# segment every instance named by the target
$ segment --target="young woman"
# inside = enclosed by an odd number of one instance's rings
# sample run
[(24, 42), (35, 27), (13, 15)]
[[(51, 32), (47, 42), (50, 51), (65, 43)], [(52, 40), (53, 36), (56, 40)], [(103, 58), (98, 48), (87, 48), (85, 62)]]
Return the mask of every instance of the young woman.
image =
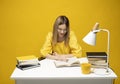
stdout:
[(65, 61), (68, 59), (66, 58), (73, 57), (81, 57), (82, 52), (81, 49), (80, 45), (77, 42), (76, 36), (75, 35), (73, 31), (70, 31), (70, 26), (68, 18), (65, 16), (59, 16), (56, 20), (53, 27), (53, 32), (49, 32), (48, 34), (45, 42), (42, 49), (40, 50), (40, 54), (44, 57), (46, 57), (50, 59), (60, 60)]

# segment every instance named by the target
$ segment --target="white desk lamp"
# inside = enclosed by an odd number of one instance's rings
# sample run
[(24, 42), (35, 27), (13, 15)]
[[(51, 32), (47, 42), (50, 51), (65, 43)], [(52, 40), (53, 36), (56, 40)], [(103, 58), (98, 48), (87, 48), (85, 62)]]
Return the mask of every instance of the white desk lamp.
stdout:
[(108, 37), (107, 50), (107, 71), (105, 72), (108, 72), (109, 64), (109, 58), (110, 44), (110, 34), (109, 30), (105, 29), (99, 29), (99, 23), (96, 23), (93, 28), (93, 30), (88, 33), (83, 39), (84, 42), (90, 45), (91, 45), (95, 46), (96, 44), (96, 34), (101, 31), (107, 32), (108, 33)]

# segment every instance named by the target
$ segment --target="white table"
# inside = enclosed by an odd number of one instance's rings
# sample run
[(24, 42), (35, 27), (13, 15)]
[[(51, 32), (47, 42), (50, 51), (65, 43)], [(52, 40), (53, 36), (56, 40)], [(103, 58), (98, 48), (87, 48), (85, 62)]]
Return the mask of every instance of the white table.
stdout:
[(55, 60), (43, 59), (45, 60), (40, 61), (41, 67), (33, 68), (34, 69), (25, 70), (23, 71), (17, 68), (16, 67), (13, 73), (12, 72), (11, 78), (14, 79), (16, 84), (113, 84), (113, 80), (117, 77), (115, 73), (110, 69), (109, 68), (110, 74), (106, 75), (97, 75), (93, 73), (86, 75), (82, 74), (81, 72), (81, 68), (79, 67), (68, 67), (60, 68), (56, 68), (53, 61)]

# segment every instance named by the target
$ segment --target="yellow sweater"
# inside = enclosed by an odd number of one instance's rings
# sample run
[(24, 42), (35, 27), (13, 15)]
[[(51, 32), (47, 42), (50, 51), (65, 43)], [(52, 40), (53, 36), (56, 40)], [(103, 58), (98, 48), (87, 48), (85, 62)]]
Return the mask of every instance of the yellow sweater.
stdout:
[(79, 57), (77, 58), (81, 57), (82, 53), (82, 50), (80, 46), (77, 41), (76, 37), (73, 31), (70, 31), (70, 36), (69, 45), (67, 48), (64, 44), (64, 40), (63, 42), (59, 42), (54, 46), (52, 46), (52, 32), (49, 32), (46, 38), (46, 40), (44, 44), (42, 49), (40, 50), (40, 54), (44, 57), (48, 54), (52, 54), (52, 52), (57, 52), (59, 54), (72, 54), (77, 57)]

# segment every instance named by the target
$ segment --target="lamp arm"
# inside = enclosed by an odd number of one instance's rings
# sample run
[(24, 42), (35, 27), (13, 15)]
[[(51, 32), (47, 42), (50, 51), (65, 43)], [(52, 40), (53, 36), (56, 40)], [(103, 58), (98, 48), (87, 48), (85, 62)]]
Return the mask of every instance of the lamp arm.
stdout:
[(107, 59), (107, 65), (109, 68), (109, 62), (110, 50), (110, 34), (109, 30), (105, 29), (99, 29), (100, 31), (104, 31), (108, 33), (108, 38), (107, 51), (107, 56), (108, 54)]
[(83, 39), (83, 41), (87, 43), (87, 44), (94, 45), (95, 45), (96, 33), (100, 32), (101, 31), (107, 32), (108, 36), (107, 47), (107, 52), (106, 50), (107, 54), (107, 65), (106, 69), (107, 71), (105, 72), (109, 72), (109, 63), (110, 49), (110, 34), (109, 30), (105, 29), (100, 29), (102, 28), (98, 29), (97, 27), (99, 27), (95, 25), (94, 29), (87, 34)]

